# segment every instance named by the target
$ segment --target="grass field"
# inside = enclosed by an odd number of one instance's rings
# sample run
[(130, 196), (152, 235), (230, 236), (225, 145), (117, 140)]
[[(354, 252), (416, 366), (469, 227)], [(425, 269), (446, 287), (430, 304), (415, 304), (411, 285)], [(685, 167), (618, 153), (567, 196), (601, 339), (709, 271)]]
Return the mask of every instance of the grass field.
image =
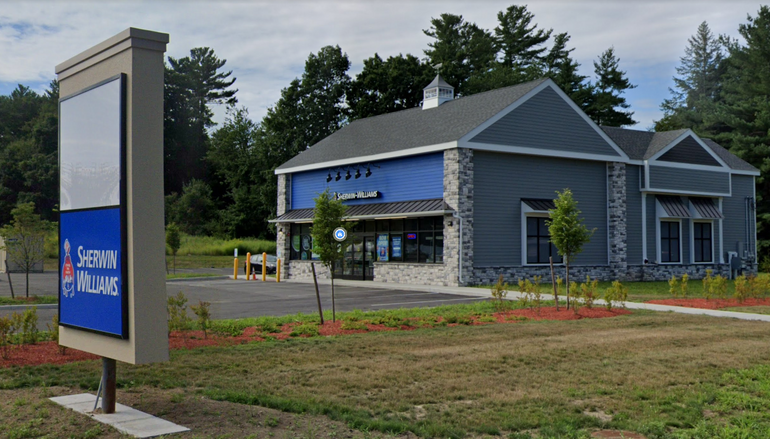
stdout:
[[(636, 313), (631, 316), (569, 322), (526, 322), (508, 325), (466, 326), (329, 338), (315, 338), (173, 352), (169, 363), (140, 366), (118, 366), (119, 397), (146, 388), (149, 395), (167, 392), (157, 401), (145, 401), (145, 406), (165, 407), (163, 417), (175, 421), (174, 404), (189, 400), (224, 401), (241, 404), (245, 414), (250, 406), (262, 406), (287, 412), (326, 416), (362, 431), (411, 432), (424, 437), (437, 437), (582, 438), (595, 428), (636, 431), (650, 438), (757, 438), (770, 436), (770, 345), (766, 323), (660, 313)], [(26, 367), (0, 370), (0, 390), (12, 399), (26, 394), (26, 403), (15, 407), (18, 413), (48, 386), (96, 391), (101, 363), (85, 362), (59, 366)], [(0, 425), (4, 431), (19, 431), (30, 426), (40, 435), (58, 431), (54, 413), (31, 420), (26, 416), (13, 416), (14, 404), (0, 405)], [(236, 420), (200, 412), (200, 417), (226, 425)], [(48, 412), (64, 410), (46, 405)], [(316, 437), (292, 434), (284, 437)]]

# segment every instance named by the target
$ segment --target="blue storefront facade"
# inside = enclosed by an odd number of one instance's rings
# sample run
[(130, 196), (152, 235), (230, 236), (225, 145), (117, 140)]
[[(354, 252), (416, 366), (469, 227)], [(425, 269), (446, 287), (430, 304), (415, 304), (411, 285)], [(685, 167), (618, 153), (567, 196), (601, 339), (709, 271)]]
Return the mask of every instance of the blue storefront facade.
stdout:
[(355, 240), (335, 274), (340, 278), (433, 285), (467, 285), (493, 283), (501, 273), (509, 281), (548, 273), (548, 258), (560, 262), (544, 226), (557, 191), (572, 189), (587, 227), (596, 231), (582, 253), (571, 262), (575, 275), (611, 279), (653, 280), (686, 273), (698, 279), (708, 270), (728, 274), (731, 262), (745, 270), (756, 270), (754, 187), (757, 170), (713, 142), (687, 130), (658, 133), (596, 126), (551, 80), (541, 80), (453, 100), (453, 89), (439, 77), (426, 88), (423, 107), (355, 121), (278, 168), (278, 228), (278, 255), (284, 260), (282, 274), (287, 280), (311, 277), (313, 198), (327, 189), (349, 206), (347, 216), (357, 224), (351, 233)]

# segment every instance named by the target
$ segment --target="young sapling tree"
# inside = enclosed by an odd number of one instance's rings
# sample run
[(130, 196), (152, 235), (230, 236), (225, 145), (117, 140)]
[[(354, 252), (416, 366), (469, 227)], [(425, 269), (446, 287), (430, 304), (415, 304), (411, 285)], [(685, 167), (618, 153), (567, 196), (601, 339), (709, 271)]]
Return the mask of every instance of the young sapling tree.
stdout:
[(349, 233), (344, 241), (336, 240), (333, 235), (336, 228), (343, 227), (350, 230), (356, 223), (342, 221), (347, 208), (341, 201), (334, 199), (328, 188), (314, 199), (315, 204), (313, 225), (311, 229), (313, 252), (319, 255), (320, 260), (328, 270), (331, 278), (332, 304), (332, 311), (333, 321), (336, 321), (336, 307), (334, 293), (334, 269), (337, 262), (342, 260), (345, 251), (351, 240)]
[(574, 256), (582, 252), (584, 245), (589, 242), (596, 229), (588, 230), (580, 216), (580, 211), (570, 189), (566, 188), (562, 193), (557, 192), (557, 197), (554, 201), (556, 209), (550, 210), (550, 219), (546, 221), (549, 229), (550, 239), (564, 260), (565, 266), (565, 283), (567, 287), (567, 305), (569, 309), (570, 285), (569, 274), (570, 264)]

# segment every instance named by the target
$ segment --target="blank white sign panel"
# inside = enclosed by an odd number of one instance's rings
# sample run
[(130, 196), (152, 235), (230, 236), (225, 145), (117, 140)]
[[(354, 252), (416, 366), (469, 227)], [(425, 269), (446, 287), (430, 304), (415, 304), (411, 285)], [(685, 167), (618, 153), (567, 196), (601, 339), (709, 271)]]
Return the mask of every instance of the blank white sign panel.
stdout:
[(120, 205), (121, 150), (122, 136), (122, 77), (116, 78), (68, 98), (64, 98), (60, 103), (60, 211), (116, 206)]

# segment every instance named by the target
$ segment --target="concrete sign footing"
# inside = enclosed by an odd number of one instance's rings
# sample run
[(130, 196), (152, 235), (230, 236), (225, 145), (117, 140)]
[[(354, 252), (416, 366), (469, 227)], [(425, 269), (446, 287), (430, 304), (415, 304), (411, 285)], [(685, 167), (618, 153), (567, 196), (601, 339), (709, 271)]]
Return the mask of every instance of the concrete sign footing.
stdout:
[(116, 411), (112, 414), (96, 414), (92, 413), (96, 398), (95, 395), (84, 393), (50, 398), (50, 400), (64, 407), (89, 416), (95, 420), (113, 427), (122, 433), (139, 438), (148, 438), (189, 431), (189, 429), (121, 404), (116, 404)]

